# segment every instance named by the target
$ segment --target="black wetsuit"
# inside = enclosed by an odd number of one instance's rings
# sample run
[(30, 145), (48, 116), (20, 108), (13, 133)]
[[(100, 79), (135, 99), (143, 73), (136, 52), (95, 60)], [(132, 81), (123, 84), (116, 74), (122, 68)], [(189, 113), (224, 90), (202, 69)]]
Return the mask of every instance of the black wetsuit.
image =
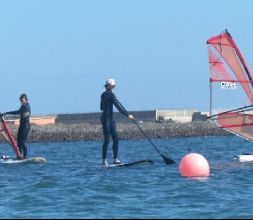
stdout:
[(113, 143), (113, 149), (114, 159), (116, 159), (118, 155), (118, 136), (116, 128), (116, 126), (113, 115), (113, 106), (114, 104), (119, 111), (120, 112), (127, 117), (129, 115), (127, 111), (112, 92), (111, 90), (106, 90), (101, 96), (101, 103), (100, 107), (103, 112), (102, 111), (101, 120), (103, 129), (104, 139), (102, 153), (103, 160), (105, 160), (107, 155), (107, 151), (110, 140), (110, 136), (112, 137)]
[(15, 111), (6, 112), (6, 114), (13, 115), (20, 115), (20, 125), (18, 130), (17, 139), (17, 143), (20, 153), (24, 155), (23, 156), (25, 159), (27, 156), (27, 147), (26, 142), (30, 128), (30, 117), (31, 111), (29, 103), (25, 103), (27, 104), (21, 106), (19, 110)]

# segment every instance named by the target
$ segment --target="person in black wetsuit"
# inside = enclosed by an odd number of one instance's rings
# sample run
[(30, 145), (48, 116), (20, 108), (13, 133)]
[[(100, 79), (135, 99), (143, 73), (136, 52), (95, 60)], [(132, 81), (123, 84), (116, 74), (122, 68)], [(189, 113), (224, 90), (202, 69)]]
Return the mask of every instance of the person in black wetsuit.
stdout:
[(19, 99), (21, 103), (21, 106), (19, 110), (7, 112), (2, 114), (9, 115), (20, 115), (20, 125), (18, 130), (17, 139), (17, 144), (20, 152), (23, 156), (23, 159), (27, 159), (27, 147), (26, 142), (30, 129), (30, 116), (31, 112), (30, 105), (28, 102), (28, 99), (26, 94), (21, 94), (20, 98)]
[(116, 126), (113, 115), (113, 105), (115, 105), (118, 110), (125, 116), (132, 120), (135, 119), (133, 115), (128, 113), (127, 111), (122, 105), (116, 97), (112, 91), (115, 88), (116, 84), (114, 79), (108, 79), (105, 85), (106, 91), (102, 93), (101, 97), (101, 101), (100, 108), (103, 111), (101, 117), (102, 126), (103, 130), (104, 140), (102, 148), (102, 153), (103, 165), (107, 166), (109, 164), (106, 160), (107, 153), (108, 147), (110, 140), (110, 136), (112, 137), (113, 143), (113, 153), (114, 159), (113, 163), (116, 164), (120, 164), (121, 162), (118, 158), (118, 134), (116, 128)]

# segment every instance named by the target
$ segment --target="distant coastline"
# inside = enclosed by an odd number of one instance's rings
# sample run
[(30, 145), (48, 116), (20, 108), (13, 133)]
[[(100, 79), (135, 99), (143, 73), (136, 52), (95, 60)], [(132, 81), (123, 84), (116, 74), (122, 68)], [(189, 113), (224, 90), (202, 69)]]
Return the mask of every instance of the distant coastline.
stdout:
[[(41, 126), (33, 125), (30, 132), (28, 140), (30, 142), (54, 142), (77, 141), (102, 141), (103, 139), (102, 129), (100, 124), (94, 124), (84, 123), (82, 124), (68, 124), (70, 125), (62, 124), (49, 125)], [(212, 123), (208, 121), (196, 121), (194, 122), (181, 123), (173, 122), (160, 123), (154, 122), (144, 122), (140, 124), (144, 131), (152, 138), (161, 138), (184, 137), (194, 137), (217, 136), (222, 136), (230, 134)], [(128, 123), (120, 122), (116, 124), (120, 139), (140, 139), (144, 138), (140, 131), (138, 129), (133, 123)], [(16, 135), (18, 126), (10, 126), (10, 127), (14, 135)], [(5, 143), (1, 136), (0, 143)]]

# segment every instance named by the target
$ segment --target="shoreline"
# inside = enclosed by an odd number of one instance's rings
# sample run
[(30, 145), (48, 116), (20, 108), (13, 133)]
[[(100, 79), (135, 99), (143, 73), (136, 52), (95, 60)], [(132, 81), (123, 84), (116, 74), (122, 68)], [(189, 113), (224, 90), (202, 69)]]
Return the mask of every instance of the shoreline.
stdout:
[[(47, 142), (88, 141), (103, 141), (102, 125), (98, 124), (94, 124), (85, 123), (81, 124), (72, 124), (68, 125), (64, 124), (60, 124), (43, 126), (32, 125), (30, 133), (29, 132), (28, 142), (32, 143), (37, 142)], [(147, 135), (151, 138), (162, 138), (160, 139), (179, 137), (195, 137), (218, 136), (223, 136), (231, 134), (220, 128), (215, 124), (208, 121), (196, 121), (194, 122), (184, 123), (180, 123), (170, 122), (166, 123), (146, 122), (140, 123), (141, 127)], [(138, 139), (143, 139), (144, 137), (137, 127), (137, 126), (131, 123), (124, 123), (120, 122), (116, 124), (119, 136), (119, 139), (123, 140)], [(16, 139), (16, 137), (18, 127), (9, 125), (13, 134)], [(1, 136), (0, 143), (6, 143)]]

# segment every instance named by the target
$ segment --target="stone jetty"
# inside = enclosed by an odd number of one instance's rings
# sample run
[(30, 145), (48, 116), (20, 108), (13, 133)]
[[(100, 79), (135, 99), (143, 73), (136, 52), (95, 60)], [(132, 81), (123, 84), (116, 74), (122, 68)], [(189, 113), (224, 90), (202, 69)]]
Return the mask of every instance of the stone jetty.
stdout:
[[(28, 140), (30, 142), (53, 142), (76, 141), (91, 141), (95, 140), (99, 141), (103, 140), (102, 128), (100, 124), (94, 124), (85, 123), (81, 124), (72, 124), (68, 125), (64, 124), (57, 124), (53, 125), (39, 126), (33, 125), (30, 132)], [(148, 122), (144, 122), (140, 123), (140, 125), (150, 138), (161, 138), (184, 137), (195, 137), (218, 136), (222, 136), (230, 134), (219, 127), (213, 123), (206, 121), (195, 121), (197, 122), (182, 123), (170, 122), (164, 123)], [(120, 139), (140, 139), (144, 138), (142, 134), (134, 123), (124, 123), (120, 122), (116, 124)], [(18, 127), (16, 126), (10, 126), (10, 127), (16, 137)], [(0, 136), (0, 142), (3, 143), (4, 141)]]

